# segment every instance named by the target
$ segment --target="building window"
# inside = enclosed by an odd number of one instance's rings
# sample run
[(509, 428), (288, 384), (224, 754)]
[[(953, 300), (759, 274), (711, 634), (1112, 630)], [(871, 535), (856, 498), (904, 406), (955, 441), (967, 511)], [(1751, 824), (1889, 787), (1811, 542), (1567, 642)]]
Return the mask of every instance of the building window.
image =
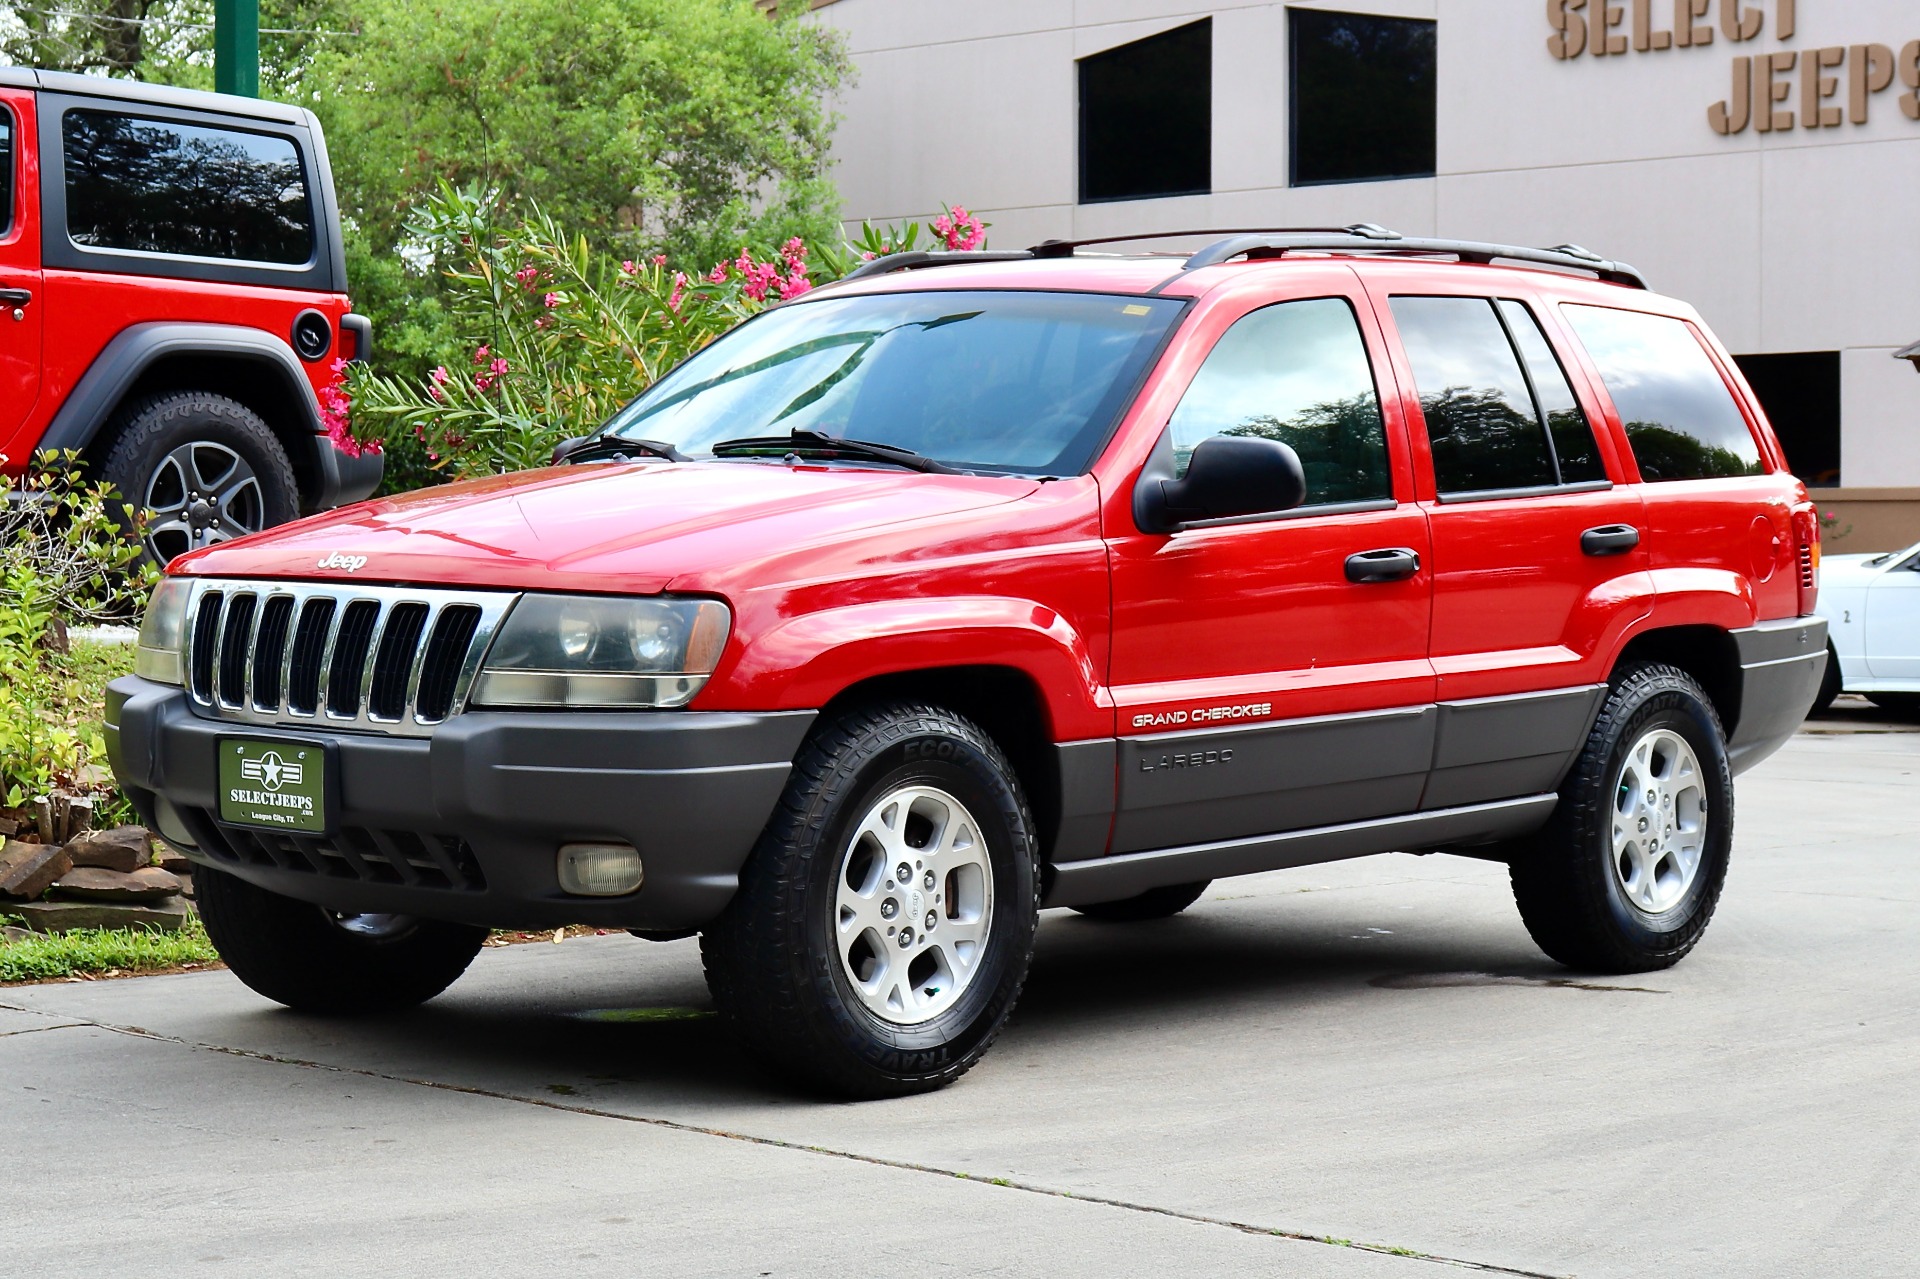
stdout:
[(1436, 26), (1435, 22), (1313, 10), (1290, 9), (1291, 179), (1293, 186), (1431, 176), (1436, 172)]
[(1211, 19), (1206, 19), (1078, 60), (1079, 110), (1080, 203), (1088, 203), (1209, 193), (1211, 186)]
[(1741, 356), (1734, 357), (1766, 413), (1783, 448), (1789, 468), (1809, 486), (1824, 487), (1841, 485), (1841, 358), (1839, 352), (1800, 353)]

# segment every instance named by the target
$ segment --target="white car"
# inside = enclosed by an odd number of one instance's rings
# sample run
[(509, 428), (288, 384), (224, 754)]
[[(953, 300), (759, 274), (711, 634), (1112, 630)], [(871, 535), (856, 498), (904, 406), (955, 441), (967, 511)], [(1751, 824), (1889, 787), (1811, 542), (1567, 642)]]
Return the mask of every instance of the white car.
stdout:
[(1824, 710), (1841, 691), (1863, 694), (1882, 708), (1904, 712), (1920, 711), (1920, 543), (1900, 551), (1874, 555), (1836, 555), (1823, 558), (1817, 612), (1829, 621), (1829, 666), (1814, 711)]

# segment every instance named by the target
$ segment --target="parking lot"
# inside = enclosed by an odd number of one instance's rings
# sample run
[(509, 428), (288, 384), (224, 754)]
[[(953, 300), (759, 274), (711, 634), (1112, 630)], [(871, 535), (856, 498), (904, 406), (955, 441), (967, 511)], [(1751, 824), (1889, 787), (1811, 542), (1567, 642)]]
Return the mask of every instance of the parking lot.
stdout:
[(783, 1095), (735, 1057), (710, 1013), (694, 941), (657, 945), (610, 936), (489, 950), (448, 994), (409, 1016), (350, 1024), (278, 1011), (223, 972), (0, 989), (0, 1112), (10, 1189), (0, 1226), (4, 1270), (18, 1275), (531, 1273), (768, 1275), (1119, 1274), (1439, 1275), (1447, 1265), (1522, 1275), (1905, 1276), (1920, 1270), (1920, 929), (1915, 807), (1920, 735), (1849, 702), (1740, 782), (1736, 859), (1717, 919), (1699, 950), (1675, 970), (1637, 978), (1581, 978), (1545, 961), (1523, 931), (1498, 865), (1397, 855), (1220, 883), (1185, 917), (1149, 925), (1099, 925), (1062, 912), (1044, 916), (1035, 969), (1017, 1018), (984, 1063), (952, 1090), (905, 1101), (831, 1106)]

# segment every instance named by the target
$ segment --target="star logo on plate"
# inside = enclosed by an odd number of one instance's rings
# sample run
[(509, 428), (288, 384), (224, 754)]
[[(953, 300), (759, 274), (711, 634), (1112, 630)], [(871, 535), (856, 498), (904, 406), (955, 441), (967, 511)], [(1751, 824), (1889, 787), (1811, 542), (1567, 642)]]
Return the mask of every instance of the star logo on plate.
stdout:
[(268, 790), (277, 792), (284, 786), (301, 784), (305, 767), (300, 763), (284, 759), (277, 751), (270, 750), (257, 760), (243, 760), (241, 768), (243, 777), (258, 782)]

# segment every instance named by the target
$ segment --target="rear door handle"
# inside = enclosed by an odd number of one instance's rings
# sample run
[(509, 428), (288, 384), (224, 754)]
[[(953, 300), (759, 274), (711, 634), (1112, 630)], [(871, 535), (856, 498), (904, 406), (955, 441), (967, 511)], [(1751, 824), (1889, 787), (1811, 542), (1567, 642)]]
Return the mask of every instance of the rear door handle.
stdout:
[(1385, 548), (1351, 555), (1345, 560), (1345, 573), (1349, 581), (1358, 584), (1392, 582), (1410, 578), (1420, 571), (1420, 557), (1415, 550), (1408, 548)]
[(1635, 549), (1641, 542), (1640, 529), (1630, 525), (1618, 524), (1587, 529), (1581, 536), (1581, 549), (1586, 556), (1601, 557), (1623, 554)]
[(11, 306), (23, 306), (29, 303), (33, 297), (30, 290), (18, 288), (0, 288), (0, 304)]

